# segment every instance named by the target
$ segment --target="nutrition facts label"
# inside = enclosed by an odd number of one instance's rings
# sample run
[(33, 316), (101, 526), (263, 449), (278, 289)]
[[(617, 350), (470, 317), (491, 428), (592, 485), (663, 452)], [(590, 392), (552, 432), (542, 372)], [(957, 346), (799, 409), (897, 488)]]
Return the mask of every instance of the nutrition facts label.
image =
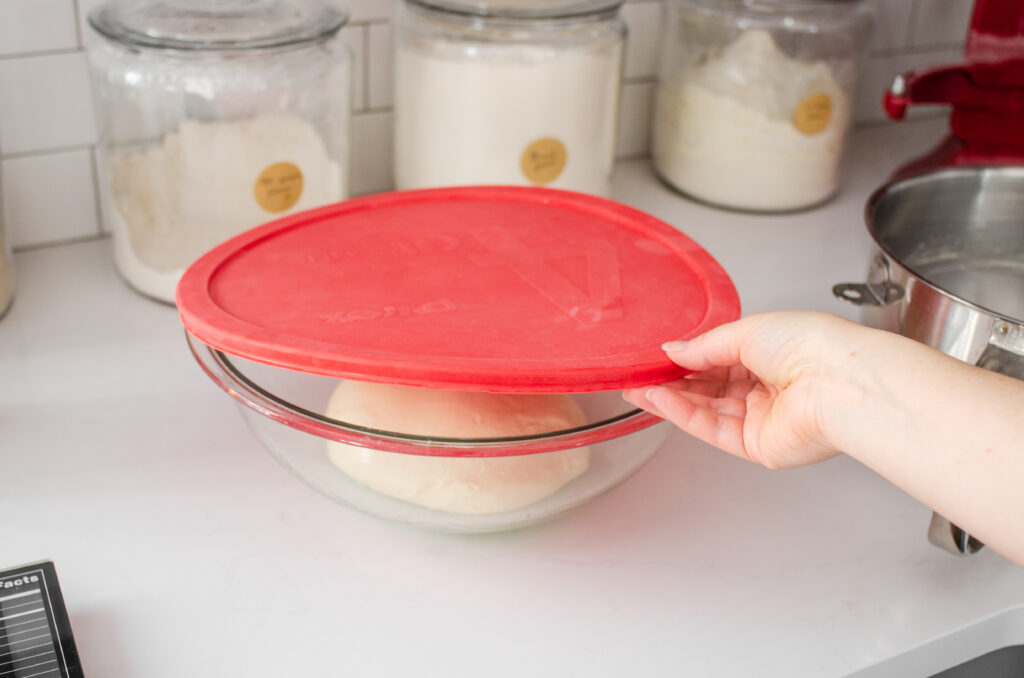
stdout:
[(82, 678), (82, 673), (53, 563), (46, 562), (0, 572), (0, 678)]

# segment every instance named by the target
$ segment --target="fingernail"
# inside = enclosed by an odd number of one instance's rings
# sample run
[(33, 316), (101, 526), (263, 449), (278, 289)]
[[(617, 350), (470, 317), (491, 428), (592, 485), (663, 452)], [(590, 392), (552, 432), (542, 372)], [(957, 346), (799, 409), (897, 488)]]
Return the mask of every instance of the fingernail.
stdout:
[(676, 352), (681, 351), (685, 349), (689, 342), (682, 340), (677, 340), (664, 343), (661, 348), (667, 352)]
[(644, 394), (644, 398), (646, 402), (646, 409), (651, 413), (661, 418), (665, 418), (659, 407), (651, 400), (651, 397), (656, 391), (663, 390), (659, 387), (653, 387), (646, 390)]

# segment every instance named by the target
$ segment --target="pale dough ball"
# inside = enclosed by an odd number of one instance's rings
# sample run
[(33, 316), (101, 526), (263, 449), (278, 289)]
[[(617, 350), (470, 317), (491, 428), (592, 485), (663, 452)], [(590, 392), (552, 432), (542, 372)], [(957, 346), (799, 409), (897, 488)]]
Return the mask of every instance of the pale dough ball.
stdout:
[[(361, 484), (383, 494), (436, 510), (460, 514), (489, 514), (515, 510), (543, 499), (586, 471), (589, 463), (589, 448), (498, 458), (449, 458), (385, 452), (329, 441), (328, 452), (331, 463)], [(483, 438), (528, 435), (572, 428), (586, 423), (585, 415), (574, 399), (568, 395), (498, 394), (431, 390), (344, 380), (331, 396), (326, 414), (335, 419), (367, 427), (410, 434), (443, 437)]]

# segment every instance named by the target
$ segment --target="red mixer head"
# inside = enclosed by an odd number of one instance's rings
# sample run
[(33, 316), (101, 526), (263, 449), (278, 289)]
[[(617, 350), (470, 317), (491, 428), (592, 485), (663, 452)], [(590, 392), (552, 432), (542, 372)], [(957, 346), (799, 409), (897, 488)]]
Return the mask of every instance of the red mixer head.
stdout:
[(913, 71), (897, 76), (891, 89), (884, 95), (883, 106), (892, 119), (902, 119), (910, 104), (948, 104), (952, 106), (950, 119), (951, 137), (932, 153), (902, 169), (899, 174), (907, 174), (942, 166), (988, 164), (1024, 164), (1024, 0), (976, 0), (967, 38), (964, 63), (920, 71)]

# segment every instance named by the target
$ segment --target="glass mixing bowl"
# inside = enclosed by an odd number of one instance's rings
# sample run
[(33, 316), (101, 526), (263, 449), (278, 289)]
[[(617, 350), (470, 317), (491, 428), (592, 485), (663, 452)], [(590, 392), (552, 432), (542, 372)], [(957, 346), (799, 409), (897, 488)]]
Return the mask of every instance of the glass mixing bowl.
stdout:
[(668, 433), (657, 418), (625, 403), (621, 390), (680, 379), (687, 373), (659, 348), (667, 339), (692, 337), (739, 316), (739, 300), (729, 276), (707, 252), (677, 229), (629, 206), (586, 194), (536, 187), (471, 186), (374, 194), (282, 218), (238, 235), (205, 254), (186, 271), (176, 291), (177, 306), (197, 359), (211, 377), (238, 401), (250, 426), (270, 452), (308, 484), (333, 499), (376, 516), (449, 531), (486, 532), (520, 527), (548, 519), (593, 499), (631, 475), (653, 455)]
[[(654, 455), (671, 431), (660, 419), (632, 407), (622, 399), (620, 390), (567, 395), (582, 411), (585, 422), (551, 432), (488, 438), (434, 437), (377, 429), (329, 417), (327, 405), (342, 379), (260, 364), (216, 350), (188, 333), (189, 348), (208, 376), (234, 398), (250, 429), (270, 453), (299, 479), (338, 503), (381, 518), (449, 532), (477, 533), (516, 529), (554, 518), (598, 497), (636, 473)], [(503, 510), (441, 510), (372, 489), (333, 464), (329, 450), (338, 443), (365, 450), (384, 469), (403, 468), (407, 459), (384, 459), (390, 455), (417, 456), (414, 469), (403, 472), (435, 477), (451, 472), (452, 465), (471, 464), (498, 485), (493, 488), (502, 494), (502, 466), (532, 455), (587, 455), (572, 473), (580, 474), (532, 501)], [(559, 473), (552, 464), (534, 456), (541, 474)], [(449, 480), (442, 492), (458, 493), (466, 489)], [(547, 481), (548, 488), (559, 483), (557, 478)], [(430, 389), (417, 389), (430, 399)]]

